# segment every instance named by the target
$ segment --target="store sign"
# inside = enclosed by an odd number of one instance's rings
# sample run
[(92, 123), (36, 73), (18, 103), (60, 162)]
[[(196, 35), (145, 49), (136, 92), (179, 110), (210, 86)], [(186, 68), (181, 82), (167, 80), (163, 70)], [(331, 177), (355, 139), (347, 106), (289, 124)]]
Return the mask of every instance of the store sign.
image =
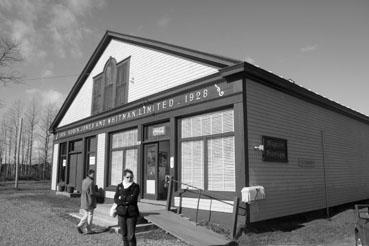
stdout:
[(95, 165), (95, 156), (90, 156), (89, 159), (89, 165)]
[(288, 162), (287, 149), (287, 140), (278, 138), (263, 136), (262, 139), (263, 144), (264, 148), (263, 153), (263, 161), (276, 162)]
[[(64, 138), (93, 130), (111, 126), (155, 114), (168, 111), (190, 105), (204, 102), (229, 95), (233, 93), (233, 85), (226, 82), (223, 82), (218, 84), (214, 84), (210, 86), (169, 98), (151, 103), (145, 104), (139, 107), (120, 113), (111, 116), (106, 118), (89, 123), (64, 131), (56, 133), (56, 139)], [(157, 131), (160, 133), (161, 129)]]
[(166, 134), (165, 128), (166, 130), (165, 126), (160, 126), (162, 127), (158, 127), (152, 128), (152, 135), (155, 136), (162, 136)]

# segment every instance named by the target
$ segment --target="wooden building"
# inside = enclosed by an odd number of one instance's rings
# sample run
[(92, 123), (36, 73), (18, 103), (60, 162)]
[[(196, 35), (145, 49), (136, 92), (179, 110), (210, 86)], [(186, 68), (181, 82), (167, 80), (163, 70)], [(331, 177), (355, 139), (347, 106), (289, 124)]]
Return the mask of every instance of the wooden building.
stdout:
[[(265, 187), (266, 199), (251, 203), (248, 207), (251, 222), (320, 209), (358, 200), (369, 198), (369, 117), (338, 104), (267, 71), (245, 62), (218, 56), (156, 41), (107, 31), (71, 90), (50, 128), (55, 135), (53, 153), (52, 190), (56, 189), (57, 182), (63, 181), (81, 191), (81, 182), (89, 168), (96, 169), (96, 184), (106, 190), (106, 197), (112, 197), (116, 186), (121, 181), (123, 168), (133, 169), (136, 181), (142, 187), (141, 197), (146, 199), (165, 200), (167, 195), (165, 181), (168, 174), (176, 180), (174, 204), (189, 213), (198, 207), (204, 215), (211, 210), (217, 218), (229, 218), (233, 207), (211, 198), (215, 193), (231, 204), (243, 187), (258, 185)], [(199, 204), (196, 194), (184, 191), (196, 187), (212, 195), (202, 197)]]

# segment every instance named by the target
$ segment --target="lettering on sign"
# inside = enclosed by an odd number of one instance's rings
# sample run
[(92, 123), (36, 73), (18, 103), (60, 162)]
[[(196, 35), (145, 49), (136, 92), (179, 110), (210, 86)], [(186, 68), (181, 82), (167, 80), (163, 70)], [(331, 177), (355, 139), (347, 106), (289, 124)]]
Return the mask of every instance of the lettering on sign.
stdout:
[(155, 136), (160, 136), (165, 135), (165, 126), (160, 126), (162, 127), (156, 127), (152, 129), (152, 135)]
[(262, 139), (263, 144), (264, 148), (263, 155), (263, 161), (276, 162), (288, 162), (287, 149), (287, 140), (278, 138), (263, 136)]
[(222, 82), (210, 86), (186, 93), (155, 102), (143, 105), (139, 107), (120, 113), (118, 113), (107, 118), (91, 122), (78, 127), (56, 133), (55, 138), (58, 139), (67, 137), (79, 134), (93, 130), (98, 129), (122, 123), (132, 120), (158, 113), (169, 111), (174, 109), (183, 107), (189, 105), (203, 102), (225, 96), (233, 93), (233, 85), (226, 82)]
[(298, 158), (298, 166), (304, 168), (313, 168), (315, 165), (315, 161), (310, 159), (300, 158)]

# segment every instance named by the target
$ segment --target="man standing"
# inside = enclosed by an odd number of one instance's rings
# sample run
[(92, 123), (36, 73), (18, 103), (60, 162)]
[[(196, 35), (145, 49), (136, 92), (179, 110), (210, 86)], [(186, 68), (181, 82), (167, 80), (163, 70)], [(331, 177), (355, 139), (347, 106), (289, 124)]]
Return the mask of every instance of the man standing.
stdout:
[(93, 216), (93, 212), (96, 207), (96, 197), (94, 185), (94, 177), (95, 171), (91, 169), (89, 169), (87, 177), (83, 180), (82, 184), (81, 201), (81, 210), (82, 208), (84, 214), (79, 223), (77, 227), (78, 232), (82, 234), (83, 233), (82, 228), (86, 223), (86, 225), (87, 234), (92, 234), (93, 232), (91, 229), (92, 222)]

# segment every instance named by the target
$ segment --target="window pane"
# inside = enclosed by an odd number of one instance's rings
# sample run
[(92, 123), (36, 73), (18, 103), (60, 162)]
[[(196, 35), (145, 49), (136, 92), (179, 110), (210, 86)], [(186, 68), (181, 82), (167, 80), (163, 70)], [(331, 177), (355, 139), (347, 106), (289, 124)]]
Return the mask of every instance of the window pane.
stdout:
[(90, 137), (92, 138), (88, 138), (88, 145), (87, 143), (88, 148), (87, 151), (90, 152), (96, 152), (97, 143), (96, 141), (96, 137)]
[(132, 170), (135, 179), (137, 182), (137, 151), (139, 150), (135, 149), (128, 149), (130, 150), (126, 150), (125, 155), (126, 155), (125, 162), (125, 169), (129, 169)]
[[(184, 183), (203, 189), (204, 187), (204, 146), (203, 141), (192, 141), (188, 142), (181, 142), (181, 152), (182, 154), (181, 159), (182, 175), (181, 181)], [(186, 185), (182, 185), (182, 188), (186, 188)]]
[(234, 137), (232, 137), (213, 139), (208, 140), (208, 190), (221, 191), (235, 191), (235, 162)]
[(234, 131), (234, 120), (233, 109), (229, 109), (231, 110), (220, 111), (191, 117), (182, 119), (181, 124), (181, 128), (182, 138), (186, 138), (204, 136), (225, 133)]
[(132, 146), (137, 145), (138, 134), (138, 130), (136, 129), (132, 130), (131, 130), (113, 134), (112, 137), (112, 148), (118, 148)]
[(111, 159), (110, 182), (111, 185), (116, 185), (122, 182), (123, 164), (123, 151), (114, 151), (113, 150)]

